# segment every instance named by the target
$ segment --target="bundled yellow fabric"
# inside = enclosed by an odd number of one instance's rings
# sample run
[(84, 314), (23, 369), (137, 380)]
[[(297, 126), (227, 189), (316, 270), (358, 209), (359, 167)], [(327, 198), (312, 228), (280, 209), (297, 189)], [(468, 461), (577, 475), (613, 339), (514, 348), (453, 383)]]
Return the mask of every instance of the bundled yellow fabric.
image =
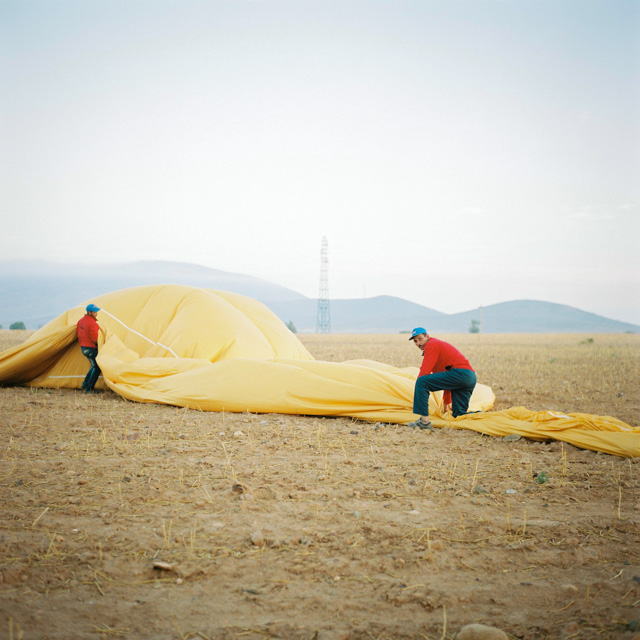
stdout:
[[(99, 322), (103, 330), (100, 336), (98, 362), (103, 376), (100, 383), (129, 400), (170, 404), (210, 411), (277, 413), (353, 417), (372, 421), (405, 423), (413, 419), (412, 404), (417, 368), (402, 369), (370, 361), (335, 363), (316, 361), (290, 330), (264, 304), (237, 294), (176, 285), (155, 285), (117, 291), (91, 300), (100, 307)], [(79, 389), (89, 366), (76, 341), (75, 325), (84, 313), (84, 304), (66, 312), (35, 333), (26, 343), (0, 354), (0, 384), (21, 384), (44, 387)], [(536, 438), (555, 438), (618, 455), (639, 456), (638, 433), (626, 425), (591, 416), (576, 418), (569, 429), (566, 416), (557, 418), (557, 425), (545, 424), (543, 429), (525, 414), (508, 415), (504, 412), (480, 413), (455, 419), (441, 416), (441, 393), (431, 394), (430, 403), (435, 425), (468, 428), (495, 435), (514, 433)], [(488, 412), (496, 399), (488, 386), (478, 384), (471, 399), (469, 411)], [(598, 433), (629, 430), (637, 440), (589, 436), (581, 434), (601, 429)]]

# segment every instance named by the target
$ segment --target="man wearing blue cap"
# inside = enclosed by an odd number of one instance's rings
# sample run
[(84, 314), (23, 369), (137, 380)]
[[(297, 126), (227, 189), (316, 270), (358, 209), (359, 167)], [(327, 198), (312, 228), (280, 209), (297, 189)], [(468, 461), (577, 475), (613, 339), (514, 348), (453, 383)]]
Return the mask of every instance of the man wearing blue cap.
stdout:
[(85, 394), (92, 393), (97, 393), (94, 387), (100, 375), (101, 371), (96, 361), (98, 350), (98, 337), (100, 328), (97, 322), (96, 318), (100, 308), (93, 304), (89, 304), (86, 308), (86, 314), (77, 322), (76, 331), (80, 347), (83, 354), (89, 361), (91, 366), (83, 382), (82, 387)]
[(465, 356), (451, 344), (429, 336), (424, 328), (418, 327), (413, 329), (410, 340), (424, 352), (422, 365), (415, 385), (414, 396), (413, 413), (422, 416), (415, 421), (407, 424), (411, 427), (425, 429), (431, 429), (428, 404), (430, 391), (444, 390), (443, 400), (444, 406), (451, 405), (454, 418), (467, 413), (470, 399), (476, 383), (476, 375)]

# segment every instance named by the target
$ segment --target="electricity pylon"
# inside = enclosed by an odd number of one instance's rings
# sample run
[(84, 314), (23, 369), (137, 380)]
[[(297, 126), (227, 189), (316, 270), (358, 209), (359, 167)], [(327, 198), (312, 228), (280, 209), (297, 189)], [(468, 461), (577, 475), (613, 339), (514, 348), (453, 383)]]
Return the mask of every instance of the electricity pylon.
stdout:
[(326, 334), (331, 333), (330, 311), (328, 287), (328, 242), (326, 236), (322, 237), (321, 252), (321, 264), (317, 316), (317, 322), (316, 333)]

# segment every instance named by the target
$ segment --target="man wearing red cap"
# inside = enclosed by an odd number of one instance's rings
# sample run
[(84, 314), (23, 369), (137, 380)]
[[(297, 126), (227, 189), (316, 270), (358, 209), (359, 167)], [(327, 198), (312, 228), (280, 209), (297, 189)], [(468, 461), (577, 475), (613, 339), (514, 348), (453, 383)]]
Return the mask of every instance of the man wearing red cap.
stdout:
[(96, 318), (100, 308), (93, 304), (89, 304), (86, 308), (86, 314), (77, 322), (76, 331), (80, 347), (83, 354), (89, 361), (91, 366), (83, 382), (82, 387), (85, 394), (92, 393), (97, 393), (94, 387), (100, 375), (101, 371), (96, 361), (98, 350), (98, 337), (100, 328), (97, 322)]
[(451, 405), (454, 418), (467, 413), (470, 399), (476, 383), (476, 375), (465, 356), (449, 343), (440, 340), (429, 336), (424, 328), (418, 327), (413, 329), (410, 340), (424, 352), (422, 365), (415, 385), (414, 396), (413, 412), (421, 417), (407, 425), (414, 428), (431, 429), (428, 404), (430, 391), (444, 390), (443, 399), (444, 406)]

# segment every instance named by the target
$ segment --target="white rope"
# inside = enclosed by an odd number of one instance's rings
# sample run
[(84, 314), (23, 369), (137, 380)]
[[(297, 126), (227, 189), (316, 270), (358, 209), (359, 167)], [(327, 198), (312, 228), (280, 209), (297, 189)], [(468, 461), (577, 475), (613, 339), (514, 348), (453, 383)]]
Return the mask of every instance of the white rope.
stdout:
[[(85, 375), (62, 375), (52, 376), (51, 375), (44, 377), (40, 376), (34, 379), (32, 382), (40, 382), (44, 380), (53, 379), (76, 379), (74, 378), (83, 379), (87, 376)], [(101, 374), (98, 379), (103, 378)]]
[(80, 378), (84, 378), (87, 376), (85, 375), (69, 375), (61, 376), (63, 375), (59, 375), (57, 376), (47, 376), (47, 379), (59, 379)]
[(101, 313), (104, 313), (115, 320), (128, 330), (134, 333), (145, 340), (154, 345), (159, 346), (168, 351), (175, 357), (178, 358), (177, 354), (169, 347), (158, 342), (157, 343), (153, 341), (137, 331), (128, 326), (116, 317), (105, 310), (101, 308)]

